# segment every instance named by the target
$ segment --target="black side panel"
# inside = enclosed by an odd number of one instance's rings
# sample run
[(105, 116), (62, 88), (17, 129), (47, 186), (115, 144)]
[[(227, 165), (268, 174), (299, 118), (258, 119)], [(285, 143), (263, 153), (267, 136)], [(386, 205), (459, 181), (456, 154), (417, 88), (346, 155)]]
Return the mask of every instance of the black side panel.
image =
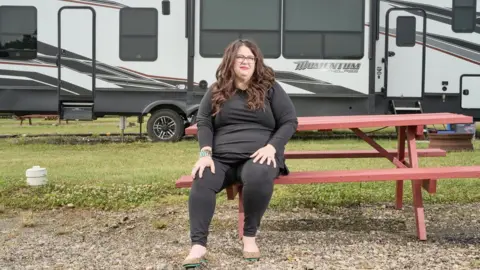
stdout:
[(119, 115), (141, 115), (142, 112), (152, 104), (175, 104), (182, 109), (186, 108), (185, 102), (187, 90), (170, 90), (160, 91), (156, 90), (124, 89), (97, 89), (95, 104), (95, 114), (100, 117), (102, 114)]
[(296, 110), (298, 117), (309, 116), (325, 116), (344, 115), (348, 115), (369, 114), (369, 102), (368, 97), (357, 98), (347, 97), (335, 98), (313, 97), (306, 96), (292, 96), (291, 98)]
[(47, 89), (43, 88), (31, 89), (6, 89), (4, 88), (0, 89), (0, 112), (13, 112), (16, 114), (34, 114), (47, 113), (56, 114), (58, 105), (57, 98), (57, 91), (53, 88)]

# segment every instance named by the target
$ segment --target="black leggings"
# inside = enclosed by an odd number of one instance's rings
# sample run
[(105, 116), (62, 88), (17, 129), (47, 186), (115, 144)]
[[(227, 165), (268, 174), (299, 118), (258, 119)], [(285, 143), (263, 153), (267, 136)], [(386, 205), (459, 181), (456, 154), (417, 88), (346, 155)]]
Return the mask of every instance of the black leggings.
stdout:
[(189, 200), (190, 234), (192, 244), (198, 244), (206, 246), (209, 227), (214, 213), (216, 202), (216, 194), (228, 186), (236, 182), (241, 182), (243, 186), (243, 203), (245, 216), (244, 231), (245, 236), (255, 236), (261, 220), (267, 208), (273, 193), (273, 183), (279, 174), (278, 161), (277, 162), (277, 168), (273, 168), (273, 164), (267, 165), (265, 161), (263, 164), (258, 163), (254, 163), (252, 158), (242, 164), (234, 166), (220, 162), (214, 159), (215, 169), (215, 174), (212, 173), (210, 168), (204, 168), (203, 177), (199, 178), (197, 173), (190, 192)]

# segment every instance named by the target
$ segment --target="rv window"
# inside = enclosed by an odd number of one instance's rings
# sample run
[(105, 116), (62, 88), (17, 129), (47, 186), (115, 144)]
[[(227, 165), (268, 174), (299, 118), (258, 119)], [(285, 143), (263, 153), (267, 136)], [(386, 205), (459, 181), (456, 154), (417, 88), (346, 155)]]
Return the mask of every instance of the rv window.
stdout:
[(35, 7), (31, 6), (0, 6), (0, 58), (17, 59), (34, 59), (37, 55), (37, 11)]
[(453, 0), (453, 5), (452, 9), (453, 13), (452, 18), (452, 31), (459, 33), (474, 33), (476, 26), (476, 10), (477, 0)]
[(154, 8), (131, 8), (129, 7), (120, 9), (120, 49), (120, 59), (124, 61), (154, 61), (157, 59), (158, 45), (158, 11)]
[(284, 0), (284, 16), (283, 55), (285, 58), (336, 59), (359, 59), (363, 57), (364, 51), (364, 0), (337, 0), (333, 1), (327, 0)]
[(280, 35), (280, 26), (281, 7), (280, 0), (264, 0), (260, 1), (256, 0), (228, 1), (222, 0), (201, 0), (200, 25), (201, 29), (200, 34), (200, 53), (202, 57), (222, 57), (225, 47), (232, 41), (239, 38), (250, 39), (257, 43), (263, 53), (265, 58), (278, 58), (280, 55), (281, 42)]
[(416, 42), (416, 18), (413, 16), (399, 16), (398, 18), (397, 16), (396, 29), (396, 45), (399, 47), (411, 47), (415, 46)]

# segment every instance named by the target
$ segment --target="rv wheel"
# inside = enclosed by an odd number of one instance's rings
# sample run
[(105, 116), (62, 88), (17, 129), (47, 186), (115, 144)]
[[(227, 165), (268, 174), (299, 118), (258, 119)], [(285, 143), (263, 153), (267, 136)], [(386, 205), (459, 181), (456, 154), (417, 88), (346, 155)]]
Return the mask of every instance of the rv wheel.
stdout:
[(182, 117), (176, 112), (172, 110), (168, 109), (162, 109), (152, 113), (148, 121), (147, 126), (147, 130), (149, 138), (153, 141), (168, 141), (175, 142), (180, 140), (184, 133), (185, 126)]

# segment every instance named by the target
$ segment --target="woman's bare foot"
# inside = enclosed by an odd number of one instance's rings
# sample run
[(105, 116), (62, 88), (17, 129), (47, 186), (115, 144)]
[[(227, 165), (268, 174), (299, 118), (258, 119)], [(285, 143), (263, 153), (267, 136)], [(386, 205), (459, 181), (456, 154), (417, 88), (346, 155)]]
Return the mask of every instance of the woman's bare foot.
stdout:
[(255, 237), (251, 237), (243, 236), (242, 238), (244, 246), (243, 251), (250, 252), (259, 252), (258, 246), (256, 244), (256, 239)]
[(206, 248), (203, 246), (196, 244), (192, 246), (189, 254), (186, 258), (185, 260), (189, 260), (198, 258), (202, 258), (206, 253)]
[(255, 237), (247, 237), (243, 236), (243, 244), (244, 242), (243, 255), (244, 259), (251, 261), (255, 261), (259, 260), (260, 256), (260, 252), (257, 246), (255, 241)]

